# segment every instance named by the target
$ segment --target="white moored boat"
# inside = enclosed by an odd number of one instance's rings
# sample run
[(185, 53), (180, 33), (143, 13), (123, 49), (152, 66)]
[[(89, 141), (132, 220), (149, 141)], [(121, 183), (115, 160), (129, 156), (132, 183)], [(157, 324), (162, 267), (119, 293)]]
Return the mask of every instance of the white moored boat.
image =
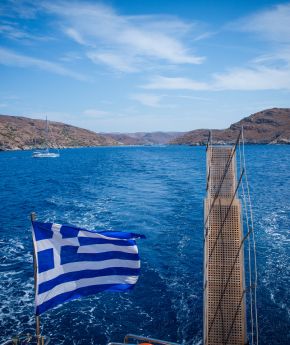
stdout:
[(48, 126), (48, 121), (46, 117), (45, 139), (46, 137), (46, 148), (42, 150), (38, 150), (33, 152), (32, 157), (35, 158), (56, 158), (60, 156), (59, 152), (51, 152), (49, 151), (48, 136), (49, 127)]
[(57, 152), (49, 152), (48, 148), (47, 150), (39, 151), (37, 151), (33, 152), (32, 157), (35, 158), (56, 158), (60, 156), (61, 155)]
[(46, 151), (35, 151), (34, 153), (33, 151), (32, 157), (35, 158), (55, 158), (59, 157), (59, 153), (52, 152)]

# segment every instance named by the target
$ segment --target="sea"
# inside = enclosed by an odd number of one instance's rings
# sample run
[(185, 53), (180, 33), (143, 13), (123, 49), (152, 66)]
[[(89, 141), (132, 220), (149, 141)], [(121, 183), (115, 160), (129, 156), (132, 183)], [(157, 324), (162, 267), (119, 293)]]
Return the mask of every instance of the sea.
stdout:
[[(152, 337), (188, 345), (202, 344), (203, 314), (203, 200), (205, 196), (205, 148), (184, 146), (146, 147), (108, 147), (63, 149), (58, 159), (33, 159), (31, 151), (0, 152), (0, 342), (19, 333), (34, 333), (34, 294), (32, 248), (30, 213), (36, 212), (38, 221), (72, 224), (94, 230), (111, 230), (130, 231), (146, 235), (146, 239), (138, 240), (142, 268), (139, 280), (133, 291), (124, 293), (103, 293), (66, 303), (40, 316), (42, 333), (50, 337), (52, 345), (104, 345), (111, 341), (121, 342), (127, 333)], [(290, 146), (276, 145), (254, 145), (245, 147), (248, 178), (253, 209), (258, 274), (257, 301), (259, 328), (259, 344), (266, 345), (290, 344), (290, 235)]]

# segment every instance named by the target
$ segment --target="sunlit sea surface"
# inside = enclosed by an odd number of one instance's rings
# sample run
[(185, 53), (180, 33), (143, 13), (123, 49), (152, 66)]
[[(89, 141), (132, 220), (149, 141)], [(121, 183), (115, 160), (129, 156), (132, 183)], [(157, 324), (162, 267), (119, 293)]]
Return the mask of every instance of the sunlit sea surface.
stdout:
[[(132, 231), (146, 235), (147, 239), (138, 241), (142, 264), (142, 272), (136, 288), (130, 293), (104, 293), (67, 303), (48, 312), (41, 317), (42, 332), (50, 336), (52, 345), (91, 344), (105, 344), (110, 341), (121, 341), (126, 333), (133, 333), (186, 344), (202, 344), (203, 230), (203, 199), (205, 195), (205, 149), (201, 147), (113, 147), (103, 148), (69, 149), (61, 151), (61, 157), (56, 159), (33, 159), (30, 152), (0, 152), (0, 210), (0, 341), (18, 333), (34, 332), (32, 245), (29, 215), (31, 211), (35, 211), (39, 220), (73, 224), (91, 229)], [(290, 344), (289, 262), (290, 244), (289, 238), (290, 220), (290, 146), (246, 146), (246, 155), (253, 206), (257, 246), (258, 278), (258, 305), (260, 344)]]

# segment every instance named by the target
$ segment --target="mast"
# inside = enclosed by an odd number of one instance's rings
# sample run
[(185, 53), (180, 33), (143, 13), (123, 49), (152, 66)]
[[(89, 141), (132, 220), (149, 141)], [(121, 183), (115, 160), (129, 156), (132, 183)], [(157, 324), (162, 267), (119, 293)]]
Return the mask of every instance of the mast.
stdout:
[(224, 146), (211, 146), (211, 135), (207, 150), (207, 194), (205, 199), (204, 228), (204, 345), (243, 345), (247, 343), (246, 331), (244, 267), (241, 212), (241, 205), (237, 195), (238, 188), (244, 172), (242, 171), (238, 181), (236, 175), (236, 149), (240, 135), (234, 147)]
[[(33, 258), (34, 276), (34, 286), (35, 296), (36, 298), (37, 290), (37, 268), (38, 270), (37, 264), (36, 251), (34, 243), (34, 232), (32, 232), (33, 234)], [(36, 331), (37, 345), (40, 345), (42, 341), (43, 344), (43, 339), (40, 335), (40, 319), (39, 315), (35, 315), (36, 327)], [(31, 214), (31, 223), (36, 220), (36, 215), (33, 211)]]
[(46, 136), (45, 134), (46, 138), (46, 150), (48, 151), (49, 150), (48, 141), (48, 124), (47, 115), (46, 117), (46, 125), (45, 132)]

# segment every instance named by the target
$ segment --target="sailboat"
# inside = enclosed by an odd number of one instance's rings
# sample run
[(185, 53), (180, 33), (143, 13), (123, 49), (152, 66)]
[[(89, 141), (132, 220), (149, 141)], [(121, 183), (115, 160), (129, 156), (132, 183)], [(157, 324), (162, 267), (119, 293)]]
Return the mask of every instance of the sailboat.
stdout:
[(49, 151), (48, 134), (49, 130), (47, 116), (46, 118), (46, 125), (45, 132), (46, 144), (46, 148), (42, 150), (38, 150), (33, 152), (32, 157), (35, 158), (56, 158), (60, 156), (59, 152), (51, 152)]

